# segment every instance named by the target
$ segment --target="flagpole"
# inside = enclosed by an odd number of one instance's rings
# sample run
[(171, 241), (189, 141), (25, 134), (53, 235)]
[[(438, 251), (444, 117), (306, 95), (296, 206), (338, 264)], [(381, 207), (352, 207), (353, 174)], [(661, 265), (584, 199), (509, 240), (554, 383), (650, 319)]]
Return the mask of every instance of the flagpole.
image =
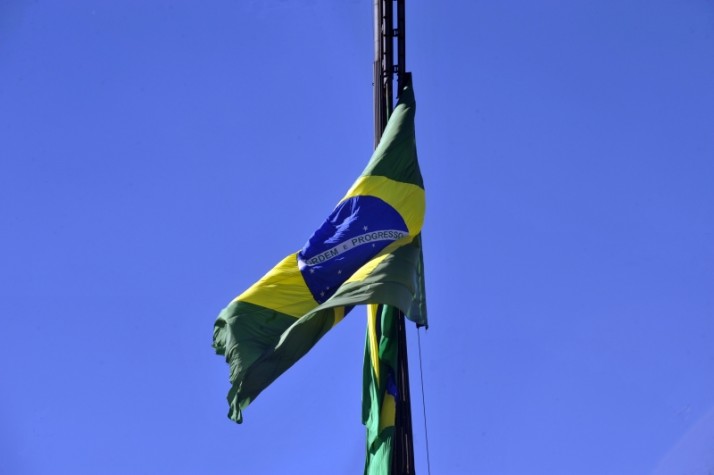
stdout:
[[(374, 102), (375, 148), (378, 144), (394, 105), (394, 74), (397, 74), (397, 93), (410, 79), (405, 67), (405, 0), (374, 0)], [(392, 459), (392, 475), (415, 475), (408, 364), (405, 321), (404, 315), (400, 310), (397, 320), (397, 339), (398, 343), (396, 384), (397, 388), (394, 444)], [(397, 57), (395, 66), (394, 49), (395, 40), (397, 44)], [(395, 27), (394, 6), (396, 1), (396, 25)]]

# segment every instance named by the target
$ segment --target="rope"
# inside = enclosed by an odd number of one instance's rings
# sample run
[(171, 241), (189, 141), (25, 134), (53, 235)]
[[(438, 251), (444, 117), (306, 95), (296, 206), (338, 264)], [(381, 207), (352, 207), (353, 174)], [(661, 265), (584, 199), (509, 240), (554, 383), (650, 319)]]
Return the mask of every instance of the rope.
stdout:
[(427, 471), (428, 475), (431, 475), (430, 464), (430, 454), (428, 438), (426, 405), (425, 401), (424, 382), (423, 372), (422, 353), (420, 333), (420, 329), (417, 330), (419, 360), (421, 390), (423, 413), (424, 422), (425, 440), (426, 449), (427, 465)]

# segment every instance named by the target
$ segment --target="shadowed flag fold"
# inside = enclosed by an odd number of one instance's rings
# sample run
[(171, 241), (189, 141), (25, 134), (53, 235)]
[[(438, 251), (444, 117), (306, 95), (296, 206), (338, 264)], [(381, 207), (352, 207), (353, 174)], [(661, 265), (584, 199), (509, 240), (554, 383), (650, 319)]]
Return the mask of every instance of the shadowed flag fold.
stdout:
[(233, 300), (219, 315), (214, 326), (213, 347), (230, 364), (229, 418), (242, 423), (242, 411), (270, 384), (301, 357), (354, 306), (360, 304), (387, 304), (400, 309), (419, 325), (426, 325), (420, 236), (425, 210), (424, 187), (417, 160), (414, 130), (415, 103), (411, 86), (402, 89), (399, 101), (388, 123), (382, 138), (366, 168), (323, 223), (300, 250), (286, 257), (257, 282)]
[(399, 350), (396, 321), (398, 317), (398, 311), (392, 306), (370, 304), (367, 309), (367, 331), (363, 371), (362, 422), (366, 428), (366, 453), (364, 475), (390, 475), (392, 471), (392, 460), (394, 452), (397, 389), (396, 378), (398, 364), (397, 359)]

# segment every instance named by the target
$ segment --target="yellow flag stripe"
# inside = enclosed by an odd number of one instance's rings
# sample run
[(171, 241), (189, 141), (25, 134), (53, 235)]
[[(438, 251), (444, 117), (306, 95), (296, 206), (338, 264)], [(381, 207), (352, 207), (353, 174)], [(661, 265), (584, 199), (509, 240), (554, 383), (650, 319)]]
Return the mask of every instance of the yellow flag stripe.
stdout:
[(293, 253), (285, 258), (258, 281), (235, 299), (257, 305), (298, 318), (313, 310), (318, 304), (314, 299), (297, 266), (297, 253)]
[(378, 264), (384, 260), (387, 256), (387, 254), (383, 254), (371, 260), (363, 266), (348, 279), (347, 279), (345, 283), (357, 282), (364, 279), (366, 277), (376, 268)]
[(395, 399), (390, 393), (385, 393), (380, 413), (379, 426), (379, 430), (380, 432), (386, 428), (390, 427), (395, 425), (396, 415), (396, 404)]
[(380, 377), (379, 364), (379, 351), (377, 334), (376, 325), (378, 304), (368, 304), (367, 307), (368, 335), (369, 340), (370, 356), (372, 368), (375, 375), (376, 383), (379, 384)]
[(343, 307), (336, 307), (333, 309), (334, 313), (334, 320), (333, 327), (339, 323), (344, 318), (345, 314), (345, 308)]

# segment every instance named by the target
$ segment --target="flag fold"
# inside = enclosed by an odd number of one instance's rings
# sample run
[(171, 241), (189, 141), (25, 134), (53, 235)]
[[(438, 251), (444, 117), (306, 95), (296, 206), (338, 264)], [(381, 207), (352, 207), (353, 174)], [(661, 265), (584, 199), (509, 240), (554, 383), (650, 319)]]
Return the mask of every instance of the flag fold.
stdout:
[(390, 475), (392, 471), (392, 460), (394, 449), (396, 414), (397, 386), (396, 377), (397, 373), (398, 341), (396, 321), (399, 311), (394, 307), (386, 305), (368, 305), (367, 318), (368, 319), (363, 371), (362, 422), (366, 428), (366, 453), (364, 475)]

